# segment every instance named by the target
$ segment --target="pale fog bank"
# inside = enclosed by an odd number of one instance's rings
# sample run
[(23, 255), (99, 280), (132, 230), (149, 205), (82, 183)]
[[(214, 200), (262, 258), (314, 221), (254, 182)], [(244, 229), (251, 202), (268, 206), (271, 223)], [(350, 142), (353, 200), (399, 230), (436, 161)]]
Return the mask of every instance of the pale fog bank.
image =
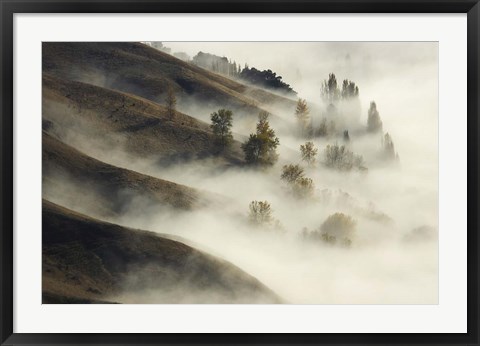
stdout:
[[(392, 136), (399, 159), (395, 164), (383, 164), (376, 153), (381, 150), (381, 134), (362, 135), (360, 130), (351, 132), (348, 147), (365, 159), (366, 172), (340, 172), (324, 167), (322, 161), (326, 144), (343, 143), (341, 137), (311, 139), (318, 149), (317, 165), (308, 168), (301, 160), (299, 148), (305, 141), (290, 130), (295, 121), (293, 109), (275, 108), (271, 124), (280, 141), (278, 162), (267, 170), (258, 170), (241, 167), (218, 170), (210, 161), (183, 163), (166, 167), (157, 166), (154, 159), (132, 157), (121, 150), (121, 146), (98, 151), (94, 145), (87, 146), (81, 138), (71, 139), (87, 154), (115, 165), (217, 194), (225, 198), (222, 204), (187, 213), (179, 213), (138, 202), (139, 208), (131, 208), (122, 218), (110, 220), (127, 226), (180, 236), (201, 249), (226, 259), (257, 278), (289, 303), (332, 304), (438, 304), (438, 236), (412, 238), (414, 230), (438, 230), (438, 44), (425, 42), (411, 43), (337, 43), (193, 42), (163, 42), (174, 52), (185, 52), (191, 56), (201, 51), (228, 57), (243, 65), (274, 71), (311, 105), (313, 119), (323, 106), (320, 96), (321, 84), (334, 72), (340, 85), (344, 79), (354, 81), (359, 88), (360, 111), (359, 128), (366, 125), (368, 107), (374, 100), (383, 123), (383, 130)], [(305, 228), (311, 231), (318, 229), (328, 216), (338, 212), (349, 215), (357, 222), (350, 247), (333, 246), (317, 241), (308, 241), (301, 235)], [(295, 198), (281, 179), (282, 165), (299, 164), (305, 168), (305, 175), (314, 181), (314, 195), (305, 201)], [(254, 200), (270, 202), (278, 227), (270, 229), (254, 228), (248, 221), (249, 203)], [(236, 139), (244, 141), (255, 125), (237, 124), (234, 113), (232, 130)], [(205, 120), (216, 110), (197, 104), (183, 105), (179, 108), (199, 109), (197, 114), (189, 114)], [(66, 206), (73, 201), (61, 200)]]

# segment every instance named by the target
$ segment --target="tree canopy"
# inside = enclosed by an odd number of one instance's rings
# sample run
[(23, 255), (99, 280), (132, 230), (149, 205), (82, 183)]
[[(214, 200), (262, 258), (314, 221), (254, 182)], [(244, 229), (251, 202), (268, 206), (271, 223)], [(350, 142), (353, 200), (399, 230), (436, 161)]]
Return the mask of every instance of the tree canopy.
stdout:
[(233, 140), (233, 136), (231, 131), (233, 115), (232, 111), (225, 109), (221, 109), (211, 114), (211, 120), (212, 124), (210, 126), (214, 134), (215, 138), (215, 142), (216, 146), (223, 150), (230, 145)]
[(246, 65), (244, 69), (239, 73), (238, 77), (252, 84), (261, 86), (266, 88), (284, 92), (288, 94), (295, 95), (298, 93), (293, 90), (291, 86), (283, 81), (281, 76), (278, 75), (270, 69), (261, 71), (255, 68), (254, 67), (250, 68)]
[(244, 152), (246, 162), (251, 164), (260, 165), (273, 165), (278, 160), (278, 156), (276, 149), (279, 144), (279, 139), (275, 136), (275, 131), (271, 128), (268, 120), (269, 114), (268, 112), (262, 111), (259, 116), (255, 134), (250, 134), (249, 139), (241, 145)]

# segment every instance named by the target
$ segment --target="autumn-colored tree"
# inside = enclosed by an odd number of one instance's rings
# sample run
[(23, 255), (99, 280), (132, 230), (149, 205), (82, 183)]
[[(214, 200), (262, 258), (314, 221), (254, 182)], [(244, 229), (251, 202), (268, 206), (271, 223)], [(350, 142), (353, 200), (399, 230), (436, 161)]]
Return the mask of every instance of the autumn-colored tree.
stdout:
[(281, 178), (283, 180), (289, 185), (294, 196), (298, 198), (305, 198), (310, 197), (313, 195), (315, 187), (312, 179), (308, 178), (304, 176), (304, 170), (298, 165), (291, 164), (283, 166)]
[(284, 165), (282, 170), (281, 179), (285, 181), (290, 184), (295, 183), (298, 179), (302, 178), (304, 174), (304, 170), (298, 164), (296, 165), (290, 164), (288, 165)]
[(272, 165), (279, 159), (276, 150), (279, 144), (279, 139), (275, 136), (275, 131), (271, 128), (268, 120), (269, 116), (268, 112), (264, 111), (260, 112), (255, 134), (250, 134), (249, 139), (241, 145), (244, 152), (246, 162), (251, 164), (260, 165)]

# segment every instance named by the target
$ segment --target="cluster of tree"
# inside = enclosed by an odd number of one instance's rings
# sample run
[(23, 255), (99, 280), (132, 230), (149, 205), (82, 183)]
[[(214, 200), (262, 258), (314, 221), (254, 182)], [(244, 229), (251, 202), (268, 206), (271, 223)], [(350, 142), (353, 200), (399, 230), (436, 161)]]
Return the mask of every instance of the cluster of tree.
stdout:
[(334, 121), (333, 120), (327, 121), (327, 117), (323, 117), (320, 122), (319, 126), (315, 129), (314, 130), (313, 135), (316, 136), (321, 137), (325, 137), (334, 136), (336, 133), (336, 125)]
[(356, 228), (356, 221), (350, 216), (343, 213), (334, 213), (327, 218), (318, 229), (311, 231), (305, 228), (303, 229), (302, 234), (303, 238), (307, 240), (320, 241), (332, 245), (340, 244), (341, 246), (351, 247), (352, 241)]
[(335, 169), (342, 171), (351, 171), (352, 169), (356, 169), (362, 171), (367, 170), (364, 163), (363, 156), (355, 154), (351, 151), (344, 145), (339, 145), (336, 143), (332, 145), (327, 145), (324, 152), (324, 163), (327, 167)]
[[(372, 101), (369, 108), (368, 112), (367, 125), (367, 131), (371, 133), (383, 133), (383, 124), (378, 111), (376, 103)], [(388, 132), (382, 135), (381, 140), (381, 150), (380, 157), (387, 161), (399, 160), (398, 154), (395, 151), (395, 147), (392, 138)]]
[(293, 195), (298, 198), (307, 198), (313, 196), (315, 186), (312, 179), (305, 177), (304, 169), (297, 165), (290, 164), (288, 165), (284, 165), (282, 170), (281, 179), (287, 183), (290, 188)]
[(311, 167), (315, 166), (317, 153), (318, 153), (318, 149), (315, 146), (313, 142), (309, 141), (304, 144), (305, 145), (300, 145), (300, 151), (302, 160), (304, 161)]
[(283, 228), (279, 221), (273, 217), (273, 211), (271, 206), (268, 201), (259, 201), (253, 200), (249, 205), (249, 214), (248, 218), (251, 225), (255, 227), (260, 227), (266, 229), (273, 229), (282, 232)]
[(349, 80), (344, 80), (342, 85), (342, 89), (341, 94), (342, 99), (350, 99), (357, 98), (359, 95), (359, 89), (357, 85), (353, 82)]
[(238, 78), (239, 78), (248, 82), (251, 84), (256, 85), (270, 89), (283, 92), (287, 94), (293, 95), (297, 95), (297, 92), (292, 89), (290, 85), (282, 81), (282, 77), (277, 75), (277, 74), (269, 69), (261, 71), (253, 67), (249, 68), (247, 64), (244, 69), (238, 74)]
[(326, 117), (322, 118), (318, 126), (313, 126), (308, 105), (305, 99), (299, 98), (295, 109), (295, 116), (301, 136), (305, 138), (316, 137), (327, 137), (336, 135), (336, 125), (334, 120), (328, 121)]
[(249, 221), (253, 224), (257, 226), (268, 225), (272, 223), (274, 219), (273, 216), (273, 211), (269, 202), (267, 201), (255, 201), (250, 202), (249, 209)]
[[(329, 119), (334, 119), (339, 127), (344, 129), (349, 127), (351, 124), (351, 120), (357, 123), (361, 115), (361, 105), (359, 99), (359, 88), (354, 81), (346, 79), (340, 85), (334, 73), (330, 73), (328, 79), (323, 81), (320, 92), (321, 98), (326, 107), (324, 116)], [(317, 129), (314, 135), (323, 136), (327, 135), (328, 130), (325, 125), (321, 128)]]
[(241, 71), (240, 64), (237, 64), (234, 60), (233, 62), (226, 57), (221, 57), (213, 54), (200, 52), (192, 58), (192, 62), (196, 65), (201, 67), (212, 71), (218, 73), (233, 77), (238, 77)]
[(279, 144), (279, 140), (274, 131), (270, 126), (268, 119), (269, 117), (269, 113), (265, 111), (261, 111), (258, 118), (258, 122), (256, 126), (256, 133), (250, 135), (248, 140), (241, 145), (245, 155), (245, 159), (248, 164), (263, 166), (272, 166), (278, 159), (278, 154), (276, 150)]
[(357, 98), (359, 95), (359, 89), (357, 85), (353, 82), (349, 80), (345, 79), (342, 84), (342, 88), (340, 91), (336, 77), (334, 73), (330, 73), (328, 79), (324, 81), (321, 87), (321, 94), (322, 100), (326, 103), (330, 105), (335, 105), (337, 101), (341, 99), (345, 100)]

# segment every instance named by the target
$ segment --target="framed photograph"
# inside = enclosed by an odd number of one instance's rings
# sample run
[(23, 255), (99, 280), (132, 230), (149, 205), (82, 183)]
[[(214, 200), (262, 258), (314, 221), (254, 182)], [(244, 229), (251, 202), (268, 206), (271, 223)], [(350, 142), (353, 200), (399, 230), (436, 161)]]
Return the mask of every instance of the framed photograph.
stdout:
[(311, 1), (307, 2), (101, 1), (2, 1), (1, 84), (2, 123), (1, 158), (1, 345), (29, 345), (308, 344), (415, 344), (478, 345), (478, 279), (479, 13), (479, 1)]

